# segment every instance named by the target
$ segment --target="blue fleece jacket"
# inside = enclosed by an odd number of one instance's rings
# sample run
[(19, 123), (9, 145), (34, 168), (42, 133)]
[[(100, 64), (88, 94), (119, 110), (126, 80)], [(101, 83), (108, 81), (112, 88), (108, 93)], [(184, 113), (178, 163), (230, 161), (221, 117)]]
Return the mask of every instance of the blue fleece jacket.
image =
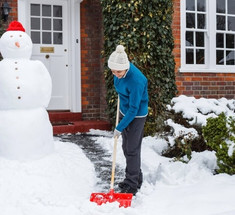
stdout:
[(120, 99), (120, 111), (123, 116), (124, 116), (116, 128), (117, 130), (121, 132), (132, 122), (134, 118), (143, 117), (147, 116), (148, 112), (148, 92), (147, 90), (148, 86), (148, 82), (146, 78), (140, 70), (131, 63), (130, 62), (130, 67), (126, 74), (122, 78), (118, 79), (115, 75), (114, 78), (114, 85), (116, 90), (119, 95)]

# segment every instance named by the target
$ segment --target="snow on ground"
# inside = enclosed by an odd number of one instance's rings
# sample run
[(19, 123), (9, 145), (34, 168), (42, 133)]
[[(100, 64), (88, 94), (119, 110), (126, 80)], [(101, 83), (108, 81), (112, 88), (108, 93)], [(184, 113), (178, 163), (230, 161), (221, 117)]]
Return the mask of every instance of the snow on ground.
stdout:
[[(146, 137), (143, 139), (142, 152), (142, 168), (144, 175), (144, 182), (142, 188), (132, 200), (132, 206), (129, 208), (119, 208), (118, 203), (114, 203), (98, 206), (94, 203), (89, 201), (90, 194), (99, 190), (96, 183), (98, 180), (95, 173), (94, 166), (79, 147), (72, 143), (64, 143), (55, 138), (55, 153), (34, 161), (22, 162), (0, 158), (0, 215), (102, 215), (106, 214), (119, 215), (156, 215), (235, 215), (235, 176), (230, 176), (226, 174), (213, 175), (214, 169), (217, 167), (215, 153), (207, 151), (200, 153), (193, 152), (191, 160), (187, 163), (179, 162), (175, 162), (171, 159), (161, 156), (161, 152), (168, 147), (168, 143), (164, 140), (157, 137)], [(198, 111), (199, 106), (196, 100), (191, 98), (191, 104), (187, 98), (182, 97), (180, 98), (175, 98), (175, 109), (180, 109), (186, 115), (193, 119), (200, 119), (204, 122), (201, 112), (215, 113), (214, 106), (206, 103), (200, 105), (200, 111)], [(91, 130), (89, 134), (94, 134), (93, 140), (110, 153), (113, 149), (113, 143), (112, 132), (105, 132), (97, 130)], [(214, 100), (213, 104), (219, 104), (218, 110), (228, 108), (226, 113), (231, 114), (234, 107), (234, 102), (222, 99), (220, 100)], [(120, 167), (125, 168), (125, 162), (121, 148), (121, 138), (118, 139), (117, 159), (117, 163)]]

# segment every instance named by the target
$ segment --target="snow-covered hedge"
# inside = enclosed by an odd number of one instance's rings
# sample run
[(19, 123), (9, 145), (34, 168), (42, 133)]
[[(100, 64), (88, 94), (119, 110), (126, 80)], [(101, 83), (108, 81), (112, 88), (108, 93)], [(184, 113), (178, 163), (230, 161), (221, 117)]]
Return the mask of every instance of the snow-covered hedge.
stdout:
[(169, 148), (166, 154), (170, 156), (174, 156), (179, 159), (186, 154), (190, 160), (192, 151), (202, 151), (206, 149), (215, 150), (218, 161), (219, 172), (225, 172), (231, 174), (235, 174), (235, 120), (234, 116), (235, 110), (235, 100), (229, 100), (225, 98), (218, 99), (208, 99), (202, 98), (198, 99), (181, 95), (181, 96), (173, 98), (170, 105), (168, 105), (168, 111), (172, 112), (171, 118), (166, 120), (165, 123), (170, 129), (170, 136), (168, 132), (167, 136), (169, 144)]
[(203, 135), (205, 139), (207, 144), (216, 152), (217, 160), (217, 164), (219, 168), (217, 171), (221, 173), (235, 174), (235, 117), (229, 116), (231, 117), (226, 117), (225, 113), (221, 113), (218, 117), (214, 118), (209, 118), (207, 121), (207, 125), (203, 127)]

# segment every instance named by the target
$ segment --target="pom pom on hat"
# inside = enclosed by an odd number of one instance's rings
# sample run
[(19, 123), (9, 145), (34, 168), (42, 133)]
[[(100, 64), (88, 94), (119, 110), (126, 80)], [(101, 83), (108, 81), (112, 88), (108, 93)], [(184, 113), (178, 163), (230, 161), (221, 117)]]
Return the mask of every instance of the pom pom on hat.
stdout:
[(12, 21), (9, 25), (8, 29), (5, 31), (21, 31), (25, 32), (25, 30), (21, 23), (17, 21)]
[(110, 56), (108, 62), (108, 67), (112, 70), (116, 70), (118, 71), (125, 70), (129, 69), (130, 63), (128, 59), (127, 54), (126, 54), (124, 46), (120, 45), (119, 44), (116, 48), (116, 49)]

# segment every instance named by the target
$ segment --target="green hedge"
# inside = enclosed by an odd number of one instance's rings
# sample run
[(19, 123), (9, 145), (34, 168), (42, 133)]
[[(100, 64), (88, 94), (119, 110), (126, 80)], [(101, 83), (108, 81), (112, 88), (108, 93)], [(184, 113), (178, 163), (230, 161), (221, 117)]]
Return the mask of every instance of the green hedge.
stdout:
[(203, 135), (207, 145), (211, 147), (216, 153), (217, 159), (217, 164), (219, 168), (216, 172), (221, 173), (235, 174), (235, 118), (230, 117), (226, 117), (224, 113), (223, 113), (218, 116), (219, 117), (213, 118), (208, 118), (207, 123), (207, 125), (203, 127)]
[(122, 44), (126, 47), (126, 51), (130, 59), (147, 77), (149, 84), (149, 115), (147, 121), (147, 127), (152, 128), (150, 133), (156, 131), (155, 127), (157, 123), (158, 117), (164, 113), (165, 105), (176, 95), (175, 72), (174, 74), (175, 64), (172, 52), (174, 45), (171, 26), (172, 22), (173, 4), (172, 0), (133, 0), (129, 1), (119, 0), (101, 0), (103, 14), (104, 36), (104, 48), (102, 52), (105, 62), (104, 73), (106, 82), (108, 111), (110, 117), (114, 124), (114, 122), (116, 107), (116, 101), (117, 97), (113, 85), (113, 78), (111, 73), (107, 66), (107, 61), (109, 56), (115, 49), (118, 44)]

